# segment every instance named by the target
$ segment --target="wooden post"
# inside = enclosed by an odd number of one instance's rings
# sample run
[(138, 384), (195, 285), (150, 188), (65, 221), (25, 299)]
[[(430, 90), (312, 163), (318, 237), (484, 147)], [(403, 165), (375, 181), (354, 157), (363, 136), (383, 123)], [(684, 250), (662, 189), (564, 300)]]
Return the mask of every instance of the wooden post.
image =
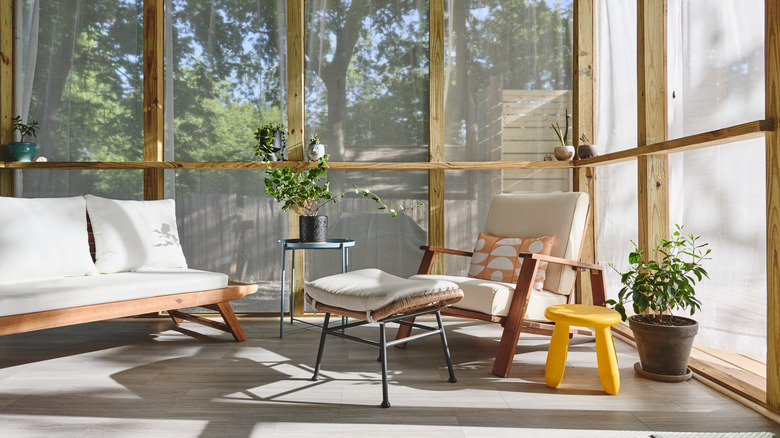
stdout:
[(780, 121), (780, 5), (774, 0), (765, 0), (765, 102), (766, 120), (774, 120), (775, 126), (774, 130), (766, 133), (766, 173), (767, 217), (766, 221), (767, 231), (767, 363), (766, 403), (774, 409), (780, 409), (780, 136), (778, 132), (778, 121)]
[[(429, 47), (429, 162), (444, 162), (444, 90), (445, 86), (444, 63), (444, 0), (431, 0), (429, 4)], [(428, 242), (430, 246), (445, 246), (445, 239), (444, 194), (445, 188), (445, 182), (444, 171), (439, 169), (429, 170), (429, 219)], [(444, 274), (444, 259), (440, 257), (434, 261), (432, 273), (437, 274)]]
[[(8, 143), (13, 140), (12, 118), (14, 109), (13, 92), (13, 70), (14, 66), (13, 39), (13, 0), (0, 0), (0, 161), (6, 161), (10, 158), (8, 154)], [(10, 169), (0, 169), (0, 196), (14, 196), (14, 171)]]
[[(667, 140), (668, 127), (667, 122), (666, 77), (666, 0), (638, 0), (637, 14), (638, 20), (637, 38), (638, 84), (638, 145), (642, 146)], [(658, 238), (669, 238), (668, 156), (664, 155), (647, 155), (638, 158), (638, 243), (641, 248), (647, 248), (648, 254), (652, 254)]]
[[(304, 50), (304, 0), (289, 0), (287, 4), (287, 79), (288, 127), (289, 131), (288, 144), (289, 161), (302, 161), (304, 157)], [(305, 260), (304, 251), (296, 251), (294, 261), (296, 268), (292, 288), (294, 292), (293, 315), (302, 315), (304, 310), (304, 300), (303, 291)], [(288, 216), (289, 238), (295, 238), (299, 237), (299, 229), (298, 214), (290, 210)]]
[[(144, 0), (143, 5), (143, 87), (143, 124), (144, 136), (143, 155), (144, 161), (164, 162), (164, 113), (163, 109), (164, 95), (164, 46), (164, 27), (163, 0)], [(155, 200), (164, 198), (164, 171), (160, 169), (144, 169), (144, 200)]]
[[(573, 93), (574, 120), (573, 129), (574, 144), (583, 144), (579, 139), (583, 133), (589, 138), (590, 142), (597, 142), (596, 131), (596, 119), (595, 94), (596, 80), (593, 67), (596, 62), (595, 52), (596, 48), (595, 40), (596, 18), (593, 0), (580, 0), (573, 3), (574, 20)], [(589, 194), (590, 209), (580, 260), (593, 264), (598, 263), (596, 222), (597, 218), (596, 191), (596, 167), (574, 167), (573, 190)], [(583, 275), (578, 275), (576, 282), (577, 303), (593, 304), (591, 280)]]

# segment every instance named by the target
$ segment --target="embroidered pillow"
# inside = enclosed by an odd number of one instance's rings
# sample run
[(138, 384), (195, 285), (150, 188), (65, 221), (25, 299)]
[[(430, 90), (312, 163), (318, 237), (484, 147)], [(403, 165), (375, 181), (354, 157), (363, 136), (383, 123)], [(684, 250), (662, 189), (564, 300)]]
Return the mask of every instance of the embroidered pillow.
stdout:
[[(516, 238), (498, 237), (480, 233), (476, 242), (471, 261), (469, 272), (470, 277), (507, 283), (516, 283), (522, 266), (523, 259), (518, 257), (518, 253), (536, 253), (546, 255), (550, 254), (556, 236), (547, 236), (535, 238)], [(540, 261), (533, 287), (536, 290), (541, 291), (545, 279), (547, 263)]]
[(179, 240), (175, 215), (175, 205), (173, 200), (140, 201), (116, 200), (87, 195), (86, 203), (93, 230), (96, 249), (96, 267), (103, 273), (112, 273), (149, 268), (186, 268), (187, 264)]

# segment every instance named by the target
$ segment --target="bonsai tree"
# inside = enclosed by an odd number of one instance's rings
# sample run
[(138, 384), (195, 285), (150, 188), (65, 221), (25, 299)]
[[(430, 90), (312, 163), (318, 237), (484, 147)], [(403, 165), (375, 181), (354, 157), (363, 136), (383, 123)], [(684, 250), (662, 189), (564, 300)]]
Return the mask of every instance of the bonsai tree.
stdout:
[[(660, 261), (649, 259), (644, 249), (640, 249), (633, 240), (634, 250), (628, 256), (632, 268), (622, 274), (612, 265), (613, 269), (620, 274), (623, 287), (619, 292), (617, 300), (607, 300), (605, 304), (613, 306), (620, 314), (623, 320), (627, 319), (625, 305), (631, 301), (633, 310), (644, 323), (670, 325), (674, 324), (674, 316), (664, 314), (678, 309), (683, 310), (689, 309), (692, 316), (702, 303), (695, 297), (694, 285), (709, 275), (702, 265), (702, 261), (708, 259), (711, 250), (706, 248), (707, 243), (699, 243), (700, 236), (682, 235), (683, 227), (678, 225), (670, 240), (660, 239), (657, 244), (656, 251), (661, 257)], [(638, 315), (644, 312), (650, 312), (644, 315)]]
[[(332, 194), (327, 179), (328, 159), (330, 155), (324, 155), (318, 159), (316, 168), (301, 170), (295, 170), (288, 166), (281, 168), (267, 169), (265, 176), (265, 191), (273, 197), (277, 202), (282, 203), (282, 211), (292, 210), (302, 216), (317, 216), (319, 209), (330, 202), (335, 202), (340, 198), (344, 198), (347, 193)], [(422, 204), (412, 207), (401, 207), (397, 210), (389, 208), (377, 195), (368, 190), (362, 190), (353, 185), (355, 192), (376, 202), (381, 210), (387, 210), (394, 218), (399, 213), (406, 214), (407, 210), (411, 211)]]
[(276, 158), (275, 153), (281, 151), (283, 152), (278, 158), (284, 159), (284, 151), (286, 144), (286, 131), (283, 124), (279, 124), (267, 123), (256, 130), (254, 136), (257, 142), (254, 146), (255, 156), (267, 160), (272, 160), (272, 158)]
[(38, 126), (38, 121), (32, 121), (28, 123), (23, 123), (21, 120), (21, 116), (17, 115), (11, 119), (13, 123), (13, 130), (19, 132), (21, 136), (20, 142), (24, 142), (26, 136), (35, 137)]

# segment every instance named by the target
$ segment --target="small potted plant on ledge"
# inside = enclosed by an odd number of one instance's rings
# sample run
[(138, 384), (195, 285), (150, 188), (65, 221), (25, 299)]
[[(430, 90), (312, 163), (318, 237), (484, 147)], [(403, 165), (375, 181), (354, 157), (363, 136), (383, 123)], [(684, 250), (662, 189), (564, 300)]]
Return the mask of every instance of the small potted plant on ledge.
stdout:
[(307, 159), (310, 161), (317, 161), (324, 156), (324, 145), (321, 144), (319, 138), (317, 134), (311, 134), (310, 139), (305, 151)]
[(35, 137), (38, 126), (38, 121), (31, 121), (28, 123), (23, 123), (21, 120), (21, 116), (18, 115), (12, 118), (13, 124), (13, 130), (19, 132), (21, 136), (20, 142), (9, 142), (9, 152), (13, 161), (32, 161), (36, 154), (36, 144), (31, 142), (25, 142), (25, 136)]
[(554, 156), (559, 161), (570, 161), (575, 155), (575, 147), (568, 145), (569, 121), (568, 110), (565, 111), (565, 127), (562, 131), (557, 121), (551, 125), (561, 145), (554, 148)]
[(681, 234), (684, 227), (678, 226), (670, 240), (660, 239), (656, 246), (656, 252), (661, 258), (660, 262), (653, 260), (633, 242), (635, 249), (629, 255), (630, 270), (622, 273), (612, 266), (621, 276), (623, 287), (619, 292), (617, 300), (607, 300), (606, 304), (614, 307), (621, 315), (623, 320), (627, 319), (626, 304), (632, 301), (634, 314), (627, 320), (634, 336), (640, 360), (634, 367), (637, 374), (655, 380), (670, 382), (680, 382), (688, 379), (693, 375), (687, 367), (694, 337), (698, 331), (698, 323), (690, 318), (672, 315), (673, 310), (690, 310), (690, 316), (702, 305), (695, 295), (694, 285), (709, 275), (701, 264), (711, 252), (706, 243), (699, 243), (699, 236)]
[[(345, 197), (346, 193), (332, 194), (330, 190), (330, 184), (327, 180), (328, 155), (324, 155), (318, 159), (316, 168), (301, 170), (295, 170), (288, 166), (281, 168), (266, 169), (265, 178), (265, 191), (282, 204), (283, 212), (291, 209), (299, 215), (300, 237), (301, 242), (325, 242), (327, 238), (327, 216), (319, 215), (319, 209), (328, 203)], [(405, 214), (422, 204), (412, 207), (402, 207), (397, 210), (389, 208), (377, 195), (367, 190), (361, 190), (353, 186), (355, 193), (369, 198), (379, 204), (379, 210), (387, 210), (394, 218), (399, 213)]]
[(597, 145), (591, 144), (587, 136), (583, 133), (580, 138), (581, 144), (577, 148), (577, 154), (580, 159), (583, 159), (598, 156), (598, 149)]
[(285, 160), (286, 142), (286, 131), (283, 124), (277, 124), (269, 123), (262, 126), (255, 131), (254, 135), (257, 142), (254, 146), (255, 156), (267, 161)]

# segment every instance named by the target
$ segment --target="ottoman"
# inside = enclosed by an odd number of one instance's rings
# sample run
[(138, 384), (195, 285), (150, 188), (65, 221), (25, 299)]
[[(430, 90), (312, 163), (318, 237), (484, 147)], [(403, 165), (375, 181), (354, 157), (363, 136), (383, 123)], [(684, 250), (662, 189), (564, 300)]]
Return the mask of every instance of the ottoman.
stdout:
[[(324, 320), (314, 373), (312, 380), (318, 380), (325, 342), (328, 334), (370, 345), (379, 348), (379, 359), (381, 363), (383, 399), (381, 406), (385, 408), (389, 407), (387, 376), (387, 348), (399, 344), (433, 335), (440, 335), (451, 383), (456, 383), (439, 309), (462, 300), (463, 293), (455, 283), (439, 280), (409, 280), (389, 274), (377, 269), (364, 269), (325, 277), (304, 284), (305, 299), (316, 309), (326, 314)], [(388, 342), (385, 328), (387, 323), (396, 323), (424, 330), (424, 332)], [(348, 335), (344, 330), (370, 323), (379, 323), (379, 342)], [(403, 319), (431, 313), (435, 314), (438, 327), (436, 328), (405, 321)], [(328, 327), (331, 313), (360, 320), (334, 327)]]

